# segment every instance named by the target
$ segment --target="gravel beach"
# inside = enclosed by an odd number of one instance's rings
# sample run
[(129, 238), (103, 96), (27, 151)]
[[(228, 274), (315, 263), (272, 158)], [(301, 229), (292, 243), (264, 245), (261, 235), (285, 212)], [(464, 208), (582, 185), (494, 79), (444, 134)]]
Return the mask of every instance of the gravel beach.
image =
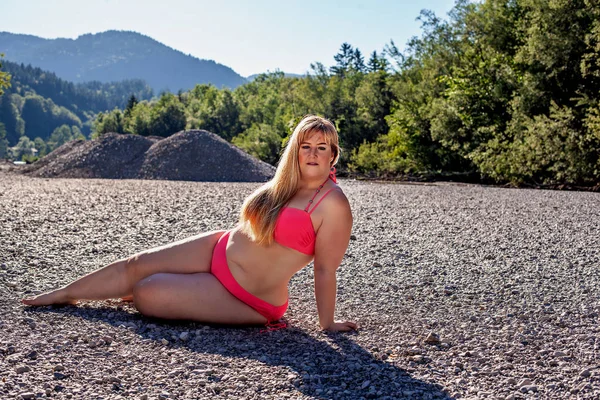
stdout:
[(356, 334), (327, 334), (318, 329), (310, 266), (296, 275), (290, 285), (289, 328), (265, 333), (264, 327), (232, 328), (186, 322), (174, 323), (142, 317), (130, 304), (114, 302), (84, 302), (78, 306), (27, 308), (17, 301), (24, 296), (55, 288), (119, 258), (208, 230), (232, 228), (243, 200), (260, 183), (213, 183), (203, 182), (34, 178), (0, 171), (0, 399), (103, 399), (124, 398), (141, 399), (246, 398), (253, 399), (310, 398), (355, 399), (395, 398), (530, 399), (600, 399), (600, 193), (510, 189), (456, 184), (387, 184), (341, 180), (353, 208), (354, 222), (352, 241), (338, 273), (337, 319), (354, 319), (362, 326)]

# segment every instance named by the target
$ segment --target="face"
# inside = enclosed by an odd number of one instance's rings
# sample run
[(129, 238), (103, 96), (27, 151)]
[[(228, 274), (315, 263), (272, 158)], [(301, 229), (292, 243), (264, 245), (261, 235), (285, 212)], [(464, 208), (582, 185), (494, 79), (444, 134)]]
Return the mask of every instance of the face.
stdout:
[(307, 136), (300, 144), (298, 159), (300, 167), (301, 175), (303, 179), (310, 179), (325, 178), (329, 173), (331, 163), (333, 159), (333, 153), (330, 145), (327, 143), (323, 134), (318, 131)]

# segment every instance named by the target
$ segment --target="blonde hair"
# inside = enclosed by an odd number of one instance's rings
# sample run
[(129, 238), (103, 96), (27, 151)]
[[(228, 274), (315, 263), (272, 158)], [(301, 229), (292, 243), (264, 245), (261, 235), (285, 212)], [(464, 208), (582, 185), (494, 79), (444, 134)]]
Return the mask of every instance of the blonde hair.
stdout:
[(259, 188), (245, 200), (240, 213), (240, 221), (241, 231), (247, 235), (255, 242), (261, 245), (272, 245), (276, 221), (281, 209), (297, 192), (300, 179), (300, 168), (298, 157), (300, 145), (308, 137), (314, 133), (322, 133), (327, 144), (331, 147), (333, 158), (330, 164), (331, 168), (337, 163), (340, 154), (338, 133), (333, 124), (328, 120), (318, 116), (310, 115), (304, 117), (296, 127), (291, 136), (279, 161), (274, 178)]

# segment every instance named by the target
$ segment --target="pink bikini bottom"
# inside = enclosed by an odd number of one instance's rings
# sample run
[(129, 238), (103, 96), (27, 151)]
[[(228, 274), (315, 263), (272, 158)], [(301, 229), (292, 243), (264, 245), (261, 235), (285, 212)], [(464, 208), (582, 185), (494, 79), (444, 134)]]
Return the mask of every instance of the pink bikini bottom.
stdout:
[(284, 314), (288, 306), (288, 301), (284, 304), (280, 306), (275, 306), (253, 295), (240, 286), (231, 273), (227, 263), (226, 252), (226, 248), (230, 233), (228, 230), (219, 238), (218, 242), (214, 248), (211, 266), (211, 272), (230, 293), (241, 301), (254, 309), (268, 320), (268, 322), (279, 320)]

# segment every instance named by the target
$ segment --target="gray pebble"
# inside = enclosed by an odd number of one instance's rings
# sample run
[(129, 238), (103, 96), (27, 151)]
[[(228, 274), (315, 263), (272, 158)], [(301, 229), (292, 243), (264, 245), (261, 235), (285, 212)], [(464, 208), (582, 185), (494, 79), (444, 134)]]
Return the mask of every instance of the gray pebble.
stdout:
[(19, 374), (21, 374), (32, 371), (30, 370), (32, 369), (28, 366), (19, 366), (15, 368), (16, 373)]
[(589, 369), (586, 369), (582, 370), (579, 374), (579, 376), (587, 378), (588, 377), (591, 375), (591, 371)]

